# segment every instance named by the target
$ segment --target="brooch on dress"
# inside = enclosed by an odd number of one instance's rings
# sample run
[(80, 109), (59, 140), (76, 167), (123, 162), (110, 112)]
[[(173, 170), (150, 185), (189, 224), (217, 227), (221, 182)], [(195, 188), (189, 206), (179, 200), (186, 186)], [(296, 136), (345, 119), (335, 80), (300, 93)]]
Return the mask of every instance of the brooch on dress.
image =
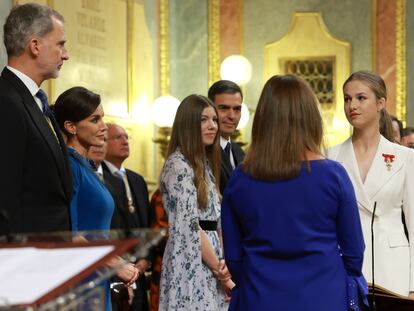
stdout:
[(393, 161), (394, 161), (395, 155), (389, 154), (385, 154), (383, 153), (382, 155), (384, 159), (384, 161), (388, 171), (390, 171), (391, 170)]

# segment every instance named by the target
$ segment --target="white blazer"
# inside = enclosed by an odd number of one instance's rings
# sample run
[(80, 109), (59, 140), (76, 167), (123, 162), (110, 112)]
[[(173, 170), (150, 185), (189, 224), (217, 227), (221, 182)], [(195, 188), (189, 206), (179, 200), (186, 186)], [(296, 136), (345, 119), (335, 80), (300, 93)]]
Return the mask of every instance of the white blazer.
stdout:
[[(372, 268), (371, 223), (375, 201), (376, 205), (374, 228), (375, 283), (402, 295), (408, 295), (409, 291), (414, 291), (414, 150), (392, 143), (381, 136), (377, 151), (367, 174), (365, 183), (362, 183), (352, 143), (351, 137), (343, 143), (329, 149), (327, 153), (328, 158), (338, 161), (345, 167), (353, 184), (357, 198), (361, 221), (366, 246), (364, 256), (363, 273), (368, 282), (372, 282)], [(407, 226), (411, 240), (411, 246), (405, 237), (401, 216), (401, 206), (403, 206)], [(385, 159), (389, 155), (394, 155), (393, 162), (387, 166)]]

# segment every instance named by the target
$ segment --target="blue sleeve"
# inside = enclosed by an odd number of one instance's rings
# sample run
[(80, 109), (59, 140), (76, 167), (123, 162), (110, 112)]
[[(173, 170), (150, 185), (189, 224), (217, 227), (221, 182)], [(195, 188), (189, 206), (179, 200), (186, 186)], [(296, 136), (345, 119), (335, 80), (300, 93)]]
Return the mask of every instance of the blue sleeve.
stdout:
[(341, 251), (344, 264), (348, 275), (358, 276), (362, 275), (362, 270), (363, 256), (365, 247), (359, 213), (357, 203), (353, 186), (344, 168), (338, 163), (338, 181), (340, 193), (337, 221), (337, 231), (338, 241)]
[(368, 306), (367, 296), (368, 292), (367, 284), (362, 272), (363, 255), (365, 247), (363, 235), (357, 203), (353, 186), (351, 180), (343, 167), (338, 163), (338, 181), (340, 193), (337, 221), (337, 236), (342, 258), (347, 274), (348, 296), (348, 306), (350, 310), (361, 310), (363, 305)]
[(79, 166), (76, 160), (69, 156), (69, 160), (73, 177), (73, 190), (70, 205), (71, 222), (72, 226), (72, 231), (78, 231), (79, 229), (78, 212), (79, 202), (78, 204), (79, 196), (79, 189), (81, 177), (80, 174)]
[(226, 263), (231, 273), (232, 277), (237, 286), (239, 282), (242, 271), (242, 264), (244, 253), (242, 246), (242, 229), (235, 213), (235, 208), (232, 204), (231, 197), (232, 193), (231, 188), (231, 178), (227, 186), (222, 202), (221, 218), (222, 224), (222, 228), (224, 252)]

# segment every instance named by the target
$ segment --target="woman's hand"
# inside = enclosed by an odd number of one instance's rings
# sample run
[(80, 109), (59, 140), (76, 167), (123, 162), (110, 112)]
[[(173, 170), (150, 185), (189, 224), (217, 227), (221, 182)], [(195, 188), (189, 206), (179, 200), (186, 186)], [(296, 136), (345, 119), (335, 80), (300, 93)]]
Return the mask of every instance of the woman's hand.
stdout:
[(136, 268), (134, 264), (130, 263), (124, 263), (119, 269), (117, 273), (117, 276), (124, 282), (125, 286), (131, 286), (136, 281), (140, 274), (138, 269)]
[(225, 263), (225, 260), (220, 258), (217, 270), (213, 270), (214, 275), (216, 276), (219, 281), (226, 281), (230, 279), (231, 279), (231, 275)]
[(235, 285), (235, 283), (230, 279), (226, 280), (228, 281), (220, 281), (220, 283), (222, 287), (226, 294), (225, 299), (226, 303), (227, 302), (231, 300), (231, 291)]
[(414, 301), (414, 292), (412, 291), (411, 291), (408, 296), (408, 298), (413, 299)]
[(135, 265), (131, 263), (127, 263), (125, 260), (118, 256), (117, 257), (110, 259), (107, 265), (113, 269), (117, 269), (117, 277), (128, 287), (132, 285), (137, 279), (140, 275), (139, 271)]

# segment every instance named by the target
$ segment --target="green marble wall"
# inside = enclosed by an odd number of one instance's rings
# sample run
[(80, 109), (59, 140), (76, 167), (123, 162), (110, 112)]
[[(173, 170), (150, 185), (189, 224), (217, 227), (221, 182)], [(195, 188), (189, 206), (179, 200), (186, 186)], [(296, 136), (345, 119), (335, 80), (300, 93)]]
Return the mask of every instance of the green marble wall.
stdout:
[(208, 45), (207, 41), (208, 23), (208, 4), (207, 0), (170, 0), (170, 53), (171, 61), (170, 65), (171, 75), (171, 94), (181, 100), (188, 95), (194, 93), (206, 95), (208, 86)]
[(362, 1), (336, 0), (281, 0), (277, 1), (269, 0), (244, 0), (244, 54), (251, 62), (253, 66), (253, 74), (251, 82), (245, 88), (246, 95), (245, 100), (249, 107), (254, 108), (257, 104), (260, 93), (264, 83), (264, 46), (268, 43), (276, 41), (283, 37), (288, 31), (291, 22), (292, 16), (295, 11), (317, 11), (321, 12), (326, 25), (332, 35), (341, 40), (352, 42), (352, 50), (351, 71), (366, 69), (371, 69), (371, 24), (370, 7), (371, 1), (367, 0)]

